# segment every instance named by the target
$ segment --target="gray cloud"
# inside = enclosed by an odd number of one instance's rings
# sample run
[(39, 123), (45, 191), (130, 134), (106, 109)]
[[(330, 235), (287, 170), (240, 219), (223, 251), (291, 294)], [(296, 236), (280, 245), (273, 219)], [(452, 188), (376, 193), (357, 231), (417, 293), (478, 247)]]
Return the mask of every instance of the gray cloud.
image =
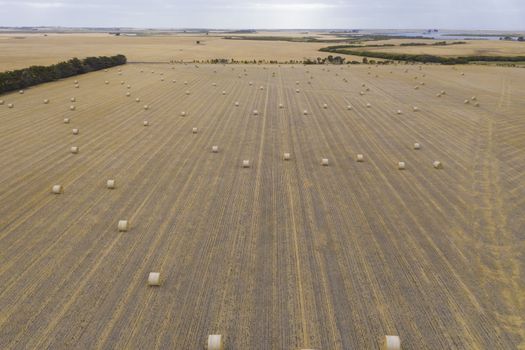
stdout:
[(113, 26), (177, 28), (188, 27), (228, 28), (424, 28), (479, 29), (525, 29), (525, 2), (521, 0), (444, 0), (438, 1), (420, 0), (353, 0), (349, 1), (331, 0), (202, 0), (188, 1), (150, 0), (146, 1), (130, 0), (93, 0), (89, 1), (67, 0), (0, 0), (0, 25), (7, 26), (42, 25), (81, 26)]

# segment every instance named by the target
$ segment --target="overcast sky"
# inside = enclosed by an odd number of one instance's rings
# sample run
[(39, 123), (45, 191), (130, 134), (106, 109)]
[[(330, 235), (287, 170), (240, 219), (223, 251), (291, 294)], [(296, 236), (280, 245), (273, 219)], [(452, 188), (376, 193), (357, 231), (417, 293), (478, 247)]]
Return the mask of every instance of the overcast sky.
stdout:
[(0, 0), (0, 26), (100, 26), (113, 27), (118, 26), (168, 28), (285, 28), (337, 28), (341, 29), (358, 28), (424, 28), (525, 30), (525, 0), (319, 0), (145, 0)]

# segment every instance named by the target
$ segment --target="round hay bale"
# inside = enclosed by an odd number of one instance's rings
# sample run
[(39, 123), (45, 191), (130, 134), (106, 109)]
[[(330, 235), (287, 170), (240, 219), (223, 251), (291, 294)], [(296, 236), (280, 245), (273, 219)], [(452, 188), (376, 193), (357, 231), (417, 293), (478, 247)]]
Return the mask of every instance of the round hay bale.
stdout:
[(403, 170), (407, 167), (406, 166), (405, 162), (401, 161), (399, 162), (398, 163), (398, 168), (399, 170)]
[(447, 94), (446, 93), (446, 91), (444, 90), (442, 90), (439, 92), (443, 95)]
[(433, 162), (433, 167), (437, 169), (442, 169), (443, 167), (442, 163), (441, 162), (436, 160), (436, 161)]
[(364, 157), (363, 154), (357, 154), (356, 159), (357, 162), (362, 162), (364, 161)]
[(20, 94), (24, 94), (24, 90), (20, 90), (19, 93)]
[(441, 93), (437, 93), (436, 95), (437, 97), (441, 97), (443, 95)]
[(55, 194), (61, 194), (63, 191), (63, 187), (60, 185), (53, 185), (52, 188), (52, 193)]
[(257, 116), (259, 114), (258, 110), (254, 110), (253, 113), (253, 115)]
[(70, 148), (70, 152), (73, 154), (78, 154), (79, 152), (79, 147), (77, 146), (73, 146)]
[(414, 143), (413, 147), (415, 150), (419, 150), (421, 147), (420, 143), (416, 143), (418, 142)]
[(304, 110), (303, 113), (304, 115), (308, 115), (308, 111), (306, 110)]
[(213, 147), (212, 145), (212, 152), (214, 153), (218, 153), (219, 149), (218, 146), (214, 145)]
[(226, 95), (226, 91), (223, 90), (222, 93), (222, 95)]
[(283, 158), (285, 160), (290, 160), (291, 156), (290, 157), (290, 153), (284, 153)]
[(188, 85), (188, 82), (186, 81), (184, 81), (184, 85)]
[(183, 117), (184, 117), (188, 114), (184, 111), (181, 111), (180, 115)]
[(160, 273), (158, 272), (150, 272), (148, 276), (148, 285), (151, 286), (160, 286)]
[(119, 220), (118, 225), (118, 231), (121, 232), (125, 232), (129, 230), (129, 226), (130, 226), (127, 220)]
[(14, 107), (14, 104), (12, 103), (10, 103), (6, 106), (11, 109), (12, 108)]
[(364, 92), (362, 91), (361, 90), (359, 94), (362, 96), (364, 95)]
[(464, 102), (464, 104), (468, 104), (471, 102), (467, 99), (465, 99)]
[(106, 187), (109, 189), (115, 189), (116, 185), (116, 181), (113, 179), (108, 179), (106, 183)]
[(172, 83), (176, 83), (176, 82), (175, 78), (173, 81), (172, 79)]
[(213, 335), (209, 335), (208, 337), (207, 350), (221, 350), (225, 349), (223, 347), (222, 336), (220, 335), (215, 334)]
[(104, 83), (107, 85), (109, 84), (109, 81), (107, 80), (106, 79)]
[(264, 86), (260, 86), (260, 90), (264, 90)]
[(149, 121), (145, 120), (143, 122), (143, 126), (149, 126)]
[(362, 87), (366, 87), (366, 84), (364, 83), (361, 84)]
[(70, 120), (69, 118), (64, 118), (63, 122), (66, 124), (69, 124)]
[(474, 105), (475, 107), (479, 107), (480, 106), (479, 102), (475, 102)]
[(387, 335), (383, 338), (382, 350), (401, 350), (401, 344), (399, 336)]
[(371, 108), (371, 104), (370, 103), (366, 103), (366, 107), (369, 108)]
[(76, 102), (76, 98), (75, 97), (71, 97), (70, 100), (70, 102)]
[(79, 129), (77, 128), (76, 128), (72, 129), (73, 136), (74, 135), (78, 135), (79, 133)]
[(44, 104), (48, 104), (49, 103), (49, 99), (44, 99), (43, 102)]
[(161, 81), (163, 82), (164, 80), (163, 76), (160, 80)]
[(419, 88), (420, 87), (416, 85), (414, 88), (414, 89), (418, 90)]
[(192, 133), (195, 134), (198, 132), (198, 129), (195, 127), (192, 128)]
[(370, 92), (370, 88), (368, 87), (364, 90), (368, 92), (369, 90)]
[(237, 107), (239, 106), (239, 102), (237, 100), (235, 103), (236, 108)]
[(279, 105), (280, 110), (281, 109), (285, 108), (284, 107), (284, 106), (281, 102)]
[(190, 91), (188, 90), (186, 91), (185, 92), (186, 95), (190, 95)]
[(216, 87), (218, 85), (215, 83), (216, 82), (212, 83), (212, 86)]
[(328, 107), (328, 106), (325, 102), (323, 105), (324, 110), (325, 109), (329, 108)]
[(417, 106), (413, 106), (413, 111), (415, 112), (419, 111), (419, 108)]
[(243, 168), (249, 168), (250, 166), (250, 161), (248, 160), (243, 160), (242, 165)]
[(0, 105), (3, 105), (5, 103), (4, 100), (0, 100)]
[(296, 85), (300, 85), (298, 84), (301, 82), (297, 81), (295, 83)]
[(137, 97), (135, 100), (136, 102), (140, 102), (140, 98)]
[(124, 81), (120, 81), (120, 84), (123, 85), (126, 83)]
[(329, 160), (326, 158), (322, 158), (321, 163), (323, 166), (328, 166), (329, 164)]
[(75, 89), (76, 87), (78, 90), (79, 86), (80, 85), (75, 85)]
[(143, 106), (144, 110), (148, 110), (149, 108), (149, 106), (147, 105), (145, 105)]
[(128, 84), (126, 88), (128, 89), (131, 89), (131, 86), (129, 85)]
[(402, 111), (401, 110), (397, 110), (397, 114), (400, 115), (402, 114)]
[(71, 104), (69, 109), (72, 111), (73, 111), (77, 108), (73, 105), (72, 106)]
[(130, 92), (126, 92), (126, 96), (129, 97), (130, 97), (131, 93), (130, 95)]
[(353, 106), (351, 105), (347, 105), (346, 109), (347, 107), (347, 110), (352, 110), (353, 108)]
[(252, 86), (253, 84), (254, 83), (250, 81), (249, 84), (249, 86)]
[(471, 99), (472, 101), (476, 101), (477, 99), (477, 97), (476, 96), (472, 96)]

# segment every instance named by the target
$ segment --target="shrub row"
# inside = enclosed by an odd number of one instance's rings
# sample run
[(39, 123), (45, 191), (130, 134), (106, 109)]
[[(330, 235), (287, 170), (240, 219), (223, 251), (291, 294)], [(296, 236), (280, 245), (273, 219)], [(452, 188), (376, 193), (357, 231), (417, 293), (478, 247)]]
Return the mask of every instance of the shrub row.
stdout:
[(124, 55), (109, 56), (88, 57), (82, 60), (75, 58), (49, 66), (30, 66), (32, 67), (12, 71), (0, 72), (0, 93), (21, 89), (43, 83), (90, 72), (115, 66), (125, 64), (127, 60)]

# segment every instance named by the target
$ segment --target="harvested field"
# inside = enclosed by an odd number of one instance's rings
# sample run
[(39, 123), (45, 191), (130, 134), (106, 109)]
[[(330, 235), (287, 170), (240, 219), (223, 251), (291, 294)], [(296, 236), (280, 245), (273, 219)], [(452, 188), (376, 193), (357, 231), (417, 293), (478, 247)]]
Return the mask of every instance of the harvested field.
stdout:
[[(0, 119), (0, 349), (202, 349), (211, 334), (221, 334), (226, 349), (378, 349), (385, 335), (400, 335), (402, 349), (525, 349), (525, 262), (523, 257), (525, 222), (525, 70), (493, 67), (400, 66), (294, 66), (146, 65), (130, 64), (104, 72), (99, 71), (1, 96)], [(149, 272), (160, 272), (160, 286), (148, 287)], [(118, 232), (119, 220), (129, 220), (128, 231)], [(58, 196), (50, 192), (57, 183), (64, 187)], [(475, 95), (480, 105), (462, 103)], [(115, 189), (107, 189), (108, 178), (116, 181)], [(79, 154), (70, 154), (70, 146), (79, 146)], [(432, 167), (435, 159), (442, 163), (443, 170)], [(399, 160), (406, 163), (406, 170), (397, 170)], [(242, 160), (250, 160), (250, 168), (242, 168)], [(291, 153), (290, 161), (283, 161), (283, 153)], [(364, 154), (363, 162), (356, 162), (356, 154)], [(80, 88), (74, 89), (73, 80), (79, 79)], [(329, 159), (329, 166), (320, 165), (323, 158)], [(75, 111), (69, 110), (74, 95)], [(414, 90), (421, 80), (427, 84)], [(72, 127), (82, 131), (73, 136)]]

